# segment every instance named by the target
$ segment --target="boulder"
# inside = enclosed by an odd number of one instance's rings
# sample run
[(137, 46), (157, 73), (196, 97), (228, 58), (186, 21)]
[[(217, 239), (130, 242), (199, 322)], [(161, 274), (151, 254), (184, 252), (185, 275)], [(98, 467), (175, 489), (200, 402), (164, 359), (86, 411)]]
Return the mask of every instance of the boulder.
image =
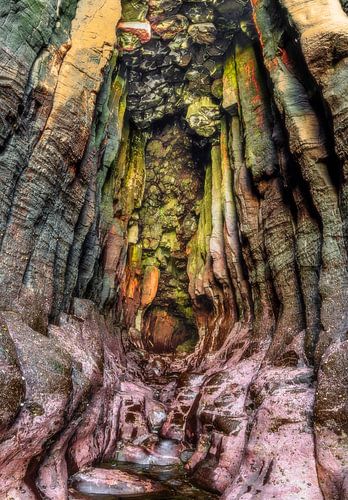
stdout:
[(70, 478), (71, 485), (81, 493), (92, 495), (113, 495), (128, 496), (163, 492), (165, 489), (160, 483), (118, 470), (114, 469), (90, 468), (78, 472)]

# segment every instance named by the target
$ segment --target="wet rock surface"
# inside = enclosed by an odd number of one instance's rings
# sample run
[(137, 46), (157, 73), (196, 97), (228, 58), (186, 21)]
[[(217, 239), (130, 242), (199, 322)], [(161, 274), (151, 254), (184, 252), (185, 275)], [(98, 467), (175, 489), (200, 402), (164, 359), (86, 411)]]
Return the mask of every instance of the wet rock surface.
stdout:
[(140, 479), (137, 475), (132, 475), (126, 472), (118, 470), (97, 468), (91, 468), (77, 473), (70, 479), (72, 486), (82, 493), (98, 495), (131, 496), (138, 496), (142, 494), (143, 498), (146, 494), (164, 492), (164, 487), (159, 484), (147, 479)]
[(171, 0), (48, 0), (10, 0), (0, 7), (0, 496), (8, 500), (56, 500), (131, 495), (142, 498), (207, 499), (218, 495), (227, 500), (343, 500), (348, 496), (347, 347), (348, 316), (347, 77), (348, 31), (347, 2), (336, 0), (227, 0), (207, 1)]
[[(130, 23), (134, 16), (133, 10), (124, 10), (123, 17), (128, 23), (123, 21), (118, 25), (121, 54), (121, 60), (128, 70), (129, 91), (128, 98), (128, 106), (135, 123), (142, 128), (148, 128), (153, 121), (186, 109), (190, 105), (195, 104), (194, 109), (199, 108), (199, 113), (193, 116), (193, 110), (189, 111), (188, 122), (191, 128), (206, 136), (213, 135), (215, 129), (211, 127), (212, 115), (217, 115), (214, 103), (204, 106), (200, 104), (202, 98), (211, 97), (211, 88), (222, 75), (223, 58), (230, 42), (238, 29), (238, 18), (249, 9), (247, 1), (235, 2), (221, 0), (217, 2), (193, 2), (188, 1), (178, 2), (150, 2), (148, 11), (143, 13), (143, 25), (148, 25), (152, 31), (152, 40), (148, 43), (144, 43), (144, 38), (135, 24), (131, 30)], [(132, 42), (128, 42), (130, 31), (132, 35)]]
[[(120, 493), (119, 497), (136, 498), (157, 499), (182, 500), (186, 499), (207, 500), (219, 498), (213, 494), (197, 488), (191, 484), (183, 470), (177, 467), (169, 466), (165, 467), (136, 465), (130, 463), (126, 464), (115, 463), (117, 464), (103, 464), (103, 467), (108, 467), (108, 469), (93, 469), (100, 482), (106, 477), (110, 478), (128, 478), (130, 484), (132, 480), (136, 483), (142, 484), (145, 491), (146, 485), (151, 485), (155, 493), (150, 493), (150, 486), (147, 493), (136, 495), (132, 495), (129, 487), (128, 492)], [(86, 488), (86, 479), (83, 472), (72, 479), (73, 483), (81, 491)], [(108, 499), (109, 497), (104, 495), (97, 496), (95, 489), (87, 496), (96, 500)], [(69, 500), (78, 500), (79, 496), (74, 493), (70, 493)], [(110, 495), (110, 500), (116, 498)], [(94, 488), (91, 483), (91, 490)], [(158, 490), (156, 493), (156, 486)]]

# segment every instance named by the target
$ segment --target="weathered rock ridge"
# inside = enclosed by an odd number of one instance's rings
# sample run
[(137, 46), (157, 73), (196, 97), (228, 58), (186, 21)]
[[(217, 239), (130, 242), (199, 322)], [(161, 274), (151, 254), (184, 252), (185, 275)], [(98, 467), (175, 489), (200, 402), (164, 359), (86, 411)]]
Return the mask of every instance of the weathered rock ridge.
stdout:
[(123, 0), (49, 0), (9, 0), (0, 7), (0, 467), (0, 499), (81, 499), (85, 493), (160, 492), (165, 486), (119, 471), (93, 468), (108, 461), (184, 466), (195, 484), (227, 500), (348, 500), (348, 8), (345, 0)]

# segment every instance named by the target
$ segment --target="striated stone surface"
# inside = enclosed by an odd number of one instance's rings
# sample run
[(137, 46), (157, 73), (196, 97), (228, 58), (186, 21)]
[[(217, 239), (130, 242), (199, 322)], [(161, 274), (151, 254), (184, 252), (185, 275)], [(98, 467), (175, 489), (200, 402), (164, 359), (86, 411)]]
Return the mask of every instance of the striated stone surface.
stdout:
[[(112, 1), (91, 4), (87, 1), (80, 2), (70, 28), (59, 46), (54, 47), (56, 60), (41, 56), (31, 77), (34, 82), (26, 81), (28, 95), (20, 104), (25, 114), (13, 125), (15, 132), (2, 150), (0, 159), (3, 182), (1, 193), (1, 259), (3, 263), (0, 278), (1, 286), (7, 288), (7, 293), (1, 296), (2, 307), (8, 308), (18, 301), (34, 327), (44, 329), (47, 322), (45, 315), (58, 313), (64, 302), (65, 292), (70, 296), (76, 283), (78, 262), (86, 235), (91, 224), (95, 207), (95, 188), (98, 155), (91, 133), (96, 97), (103, 84), (104, 73), (111, 58), (116, 37), (114, 27), (120, 16), (120, 6)], [(48, 22), (39, 13), (38, 24), (46, 26)], [(37, 5), (29, 2), (28, 13)], [(75, 269), (68, 270), (70, 262)], [(9, 102), (6, 95), (2, 103)], [(20, 255), (16, 252), (20, 246)]]
[(8, 494), (8, 498), (19, 496), (22, 489), (27, 470), (32, 459), (43, 452), (45, 444), (50, 439), (64, 427), (66, 410), (69, 406), (70, 395), (72, 391), (72, 380), (71, 376), (72, 364), (69, 354), (63, 351), (57, 343), (46, 338), (31, 329), (21, 321), (15, 313), (9, 313), (3, 316), (3, 322), (12, 340), (25, 386), (25, 394), (19, 407), (17, 417), (12, 427), (5, 431), (2, 435), (0, 455), (1, 459), (0, 488), (2, 497)]
[(318, 375), (318, 384), (316, 392), (315, 415), (315, 431), (318, 467), (318, 475), (322, 491), (325, 498), (344, 498), (348, 495), (347, 484), (347, 452), (348, 448), (347, 429), (347, 406), (348, 400), (346, 371), (348, 347), (347, 342), (332, 344), (325, 354)]
[(146, 467), (184, 467), (190, 479), (209, 493), (185, 490), (187, 498), (223, 498), (227, 500), (342, 500), (348, 497), (348, 346), (347, 71), (348, 37), (347, 2), (336, 0), (204, 0), (78, 0), (9, 0), (0, 10), (0, 497), (9, 500), (84, 498), (85, 494), (129, 495), (172, 494), (175, 481), (167, 489), (151, 479), (117, 470), (117, 463)]

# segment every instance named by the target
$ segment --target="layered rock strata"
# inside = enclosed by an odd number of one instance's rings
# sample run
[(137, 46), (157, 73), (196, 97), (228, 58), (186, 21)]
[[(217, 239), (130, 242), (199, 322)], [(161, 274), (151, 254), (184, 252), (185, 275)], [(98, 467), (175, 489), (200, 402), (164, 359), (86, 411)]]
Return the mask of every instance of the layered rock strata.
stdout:
[(347, 223), (347, 80), (348, 29), (347, 6), (344, 1), (256, 0), (183, 1), (155, 0), (92, 0), (11, 0), (0, 8), (0, 257), (0, 396), (0, 497), (8, 499), (50, 499), (79, 498), (78, 485), (96, 493), (129, 486), (136, 492), (160, 491), (158, 483), (142, 482), (119, 471), (103, 472), (90, 468), (108, 460), (163, 465), (183, 463), (195, 483), (227, 500), (248, 499), (348, 499), (347, 345), (348, 313)]

